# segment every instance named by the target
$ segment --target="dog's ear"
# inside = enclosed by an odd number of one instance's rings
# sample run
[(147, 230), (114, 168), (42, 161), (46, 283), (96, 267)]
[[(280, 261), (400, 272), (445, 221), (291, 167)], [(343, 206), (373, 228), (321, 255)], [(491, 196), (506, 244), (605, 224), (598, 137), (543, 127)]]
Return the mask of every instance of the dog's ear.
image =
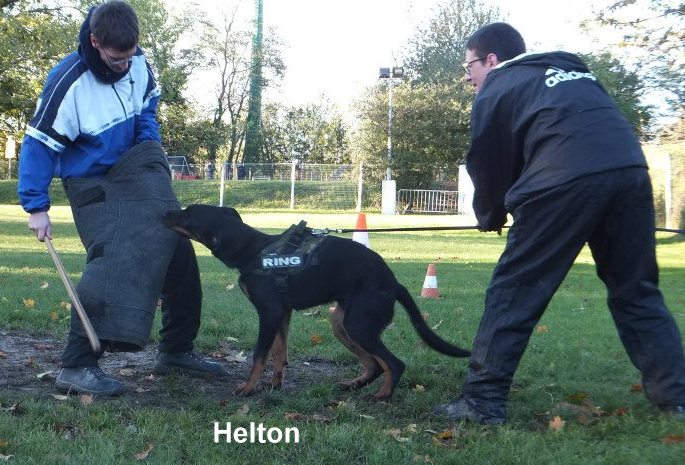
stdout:
[(222, 211), (225, 216), (236, 218), (242, 222), (242, 219), (238, 213), (234, 208), (228, 207), (222, 207)]

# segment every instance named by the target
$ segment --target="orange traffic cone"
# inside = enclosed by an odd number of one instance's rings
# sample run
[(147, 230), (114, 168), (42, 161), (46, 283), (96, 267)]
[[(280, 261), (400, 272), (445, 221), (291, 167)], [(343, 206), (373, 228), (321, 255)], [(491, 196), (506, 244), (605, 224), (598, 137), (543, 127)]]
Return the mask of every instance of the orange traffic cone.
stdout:
[[(364, 231), (365, 232), (353, 232), (352, 240), (362, 244), (369, 248), (370, 246), (368, 232)], [(365, 213), (359, 213), (356, 222), (355, 229), (360, 229), (364, 230), (368, 229), (367, 227)]]
[(438, 288), (435, 266), (434, 264), (428, 264), (427, 270), (421, 294), (421, 297), (426, 298), (439, 298), (440, 294)]

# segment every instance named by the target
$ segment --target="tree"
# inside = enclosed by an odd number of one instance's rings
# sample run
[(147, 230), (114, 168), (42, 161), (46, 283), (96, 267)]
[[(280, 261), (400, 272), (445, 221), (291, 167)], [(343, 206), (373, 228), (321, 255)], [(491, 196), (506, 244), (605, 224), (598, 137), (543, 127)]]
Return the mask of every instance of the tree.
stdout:
[(263, 0), (255, 0), (256, 8), (255, 31), (253, 41), (251, 70), (250, 75), (250, 95), (248, 105), (247, 124), (245, 142), (245, 162), (252, 163), (259, 161), (263, 148), (263, 143), (261, 129), (262, 123), (261, 118), (262, 93), (263, 85), (262, 78), (263, 56)]
[(3, 1), (0, 19), (0, 130), (3, 136), (14, 135), (18, 139), (26, 124), (33, 114), (37, 100), (48, 72), (62, 57), (75, 48), (79, 13), (70, 2), (56, 2), (49, 8), (38, 0)]
[(622, 38), (618, 46), (633, 53), (635, 57), (635, 71), (641, 75), (646, 86), (656, 93), (665, 95), (664, 99), (668, 104), (670, 113), (677, 116), (685, 114), (685, 51), (685, 3), (681, 0), (619, 0), (599, 13), (595, 21), (589, 21), (584, 24), (589, 28), (594, 24), (612, 27), (622, 32)]
[(318, 104), (310, 104), (299, 107), (284, 107), (273, 104), (265, 106), (263, 123), (264, 145), (264, 152), (266, 160), (270, 162), (289, 162), (293, 157), (308, 163), (350, 163), (349, 130), (338, 110), (326, 101)]
[(472, 33), (482, 26), (497, 20), (500, 16), (499, 8), (487, 7), (479, 0), (443, 0), (436, 8), (426, 26), (419, 27), (410, 40), (403, 61), (404, 68), (412, 82), (432, 83), (461, 81), (463, 74), (461, 64), (464, 58), (466, 42)]
[[(226, 146), (226, 161), (231, 162), (240, 160), (245, 139), (247, 120), (246, 116), (251, 72), (250, 54), (251, 44), (251, 35), (249, 31), (240, 28), (237, 21), (238, 3), (217, 21), (203, 21), (204, 31), (202, 35), (203, 51), (203, 58), (206, 64), (205, 68), (215, 74), (216, 89), (215, 104), (210, 117), (215, 128), (224, 127), (225, 133), (220, 145), (209, 147), (208, 158), (214, 162), (220, 148)], [(274, 33), (269, 31), (262, 47), (262, 86), (267, 87), (283, 74), (284, 67), (279, 50), (280, 44)]]
[[(400, 188), (431, 187), (436, 179), (456, 179), (458, 163), (462, 162), (467, 151), (470, 138), (469, 122), (473, 91), (464, 83), (461, 65), (464, 58), (465, 44), (469, 36), (483, 25), (497, 20), (499, 11), (473, 0), (446, 0), (439, 5), (425, 27), (418, 28), (405, 51), (404, 57), (405, 80), (393, 89), (392, 171)], [(387, 158), (386, 145), (388, 125), (388, 94), (384, 79), (357, 104), (357, 116), (361, 122), (353, 140), (355, 159), (363, 160), (367, 174), (378, 180), (383, 178)]]
[(130, 0), (138, 15), (142, 34), (140, 44), (153, 68), (162, 92), (160, 100), (166, 104), (182, 104), (187, 103), (182, 93), (192, 72), (200, 65), (201, 55), (197, 46), (178, 48), (183, 36), (194, 31), (195, 25), (199, 20), (200, 13), (191, 7), (185, 8), (181, 15), (172, 17), (166, 9), (163, 0)]
[(612, 56), (610, 52), (605, 51), (598, 54), (582, 54), (581, 58), (585, 61), (591, 71), (612, 97), (623, 114), (631, 124), (638, 135), (644, 136), (651, 119), (651, 107), (642, 101), (645, 91), (644, 83), (636, 72), (628, 70), (619, 60)]

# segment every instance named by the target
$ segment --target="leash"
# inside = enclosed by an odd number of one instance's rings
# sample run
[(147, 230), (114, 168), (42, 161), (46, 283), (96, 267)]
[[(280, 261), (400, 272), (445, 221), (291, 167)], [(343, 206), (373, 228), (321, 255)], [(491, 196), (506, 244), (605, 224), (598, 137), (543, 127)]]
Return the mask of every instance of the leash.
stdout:
[(345, 229), (330, 229), (326, 228), (322, 229), (314, 229), (312, 234), (327, 234), (332, 232), (340, 234), (354, 232), (390, 232), (413, 231), (432, 231), (455, 230), (471, 230), (478, 229), (478, 226), (446, 226), (444, 227), (418, 227), (396, 228), (386, 228), (364, 229), (351, 228)]
[[(394, 228), (356, 229), (358, 228), (336, 229), (323, 228), (319, 229), (312, 229), (312, 234), (317, 235), (326, 235), (330, 233), (336, 233), (341, 234), (353, 232), (398, 232), (421, 231), (450, 231), (473, 230), (479, 230), (478, 226), (441, 226), (437, 227), (418, 227)], [(655, 228), (655, 232), (665, 232), (685, 235), (685, 230), (680, 229), (660, 228)], [(503, 228), (508, 228), (508, 226), (503, 226)]]

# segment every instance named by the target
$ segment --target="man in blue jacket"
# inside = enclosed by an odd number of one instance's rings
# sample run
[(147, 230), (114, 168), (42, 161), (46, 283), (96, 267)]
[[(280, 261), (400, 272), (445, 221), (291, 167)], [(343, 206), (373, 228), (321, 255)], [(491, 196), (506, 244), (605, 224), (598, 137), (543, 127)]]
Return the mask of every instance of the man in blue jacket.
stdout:
[[(197, 263), (191, 243), (177, 235), (165, 236), (156, 211), (177, 203), (171, 188), (166, 161), (161, 148), (156, 112), (160, 93), (149, 65), (138, 46), (139, 32), (136, 13), (129, 4), (117, 0), (104, 3), (91, 10), (81, 29), (79, 49), (62, 60), (49, 74), (21, 148), (18, 191), (22, 206), (29, 215), (28, 224), (40, 242), (52, 237), (48, 189), (54, 175), (61, 177), (70, 200), (77, 228), (88, 253), (87, 264), (77, 290), (106, 351), (140, 350), (148, 338), (157, 300), (161, 294), (163, 315), (159, 354), (153, 371), (161, 374), (178, 371), (196, 375), (225, 373), (220, 364), (202, 359), (191, 350), (199, 327), (202, 294)], [(73, 312), (72, 325), (56, 384), (60, 390), (116, 396), (125, 390), (124, 384), (98, 368), (99, 354), (94, 354)], [(148, 218), (152, 218), (145, 228), (138, 227)], [(138, 212), (133, 218), (128, 210)]]
[(651, 186), (644, 155), (630, 125), (579, 57), (565, 52), (526, 54), (522, 35), (506, 23), (494, 23), (478, 29), (468, 41), (465, 62), (466, 79), (477, 91), (472, 110), (472, 140), (466, 166), (475, 186), (474, 208), (481, 231), (501, 231), (510, 213), (514, 219), (505, 246), (486, 293), (484, 313), (476, 335), (462, 396), (434, 411), (455, 420), (470, 420), (485, 424), (502, 424), (506, 419), (506, 404), (512, 379), (533, 329), (585, 243), (590, 246), (599, 276), (608, 290), (608, 305), (623, 344), (633, 364), (641, 371), (645, 395), (660, 410), (685, 420), (685, 361), (680, 333), (658, 290), (658, 269), (655, 256), (655, 221)]

